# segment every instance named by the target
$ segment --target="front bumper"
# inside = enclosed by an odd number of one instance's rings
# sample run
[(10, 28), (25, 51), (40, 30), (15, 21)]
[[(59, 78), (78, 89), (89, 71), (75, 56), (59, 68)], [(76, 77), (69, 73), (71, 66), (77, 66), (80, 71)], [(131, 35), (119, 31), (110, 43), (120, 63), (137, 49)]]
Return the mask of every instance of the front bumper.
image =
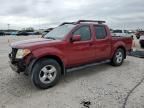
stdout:
[(17, 66), (13, 64), (9, 61), (9, 64), (12, 70), (19, 73), (18, 71), (18, 67)]
[(9, 60), (10, 58), (9, 64), (12, 70), (18, 73), (23, 72), (26, 70), (26, 65), (23, 59), (14, 59), (10, 53), (9, 55)]

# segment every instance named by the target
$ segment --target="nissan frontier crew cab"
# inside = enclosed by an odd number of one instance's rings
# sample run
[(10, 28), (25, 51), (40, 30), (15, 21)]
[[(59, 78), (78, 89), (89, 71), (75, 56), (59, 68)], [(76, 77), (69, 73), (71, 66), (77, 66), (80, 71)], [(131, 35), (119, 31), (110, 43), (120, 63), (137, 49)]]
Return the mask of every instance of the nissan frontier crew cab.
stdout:
[(60, 77), (66, 73), (68, 69), (74, 68), (75, 67), (84, 66), (84, 65), (102, 61), (109, 60), (110, 60), (110, 63), (114, 66), (120, 66), (126, 58), (127, 52), (131, 51), (132, 45), (132, 38), (130, 37), (113, 37), (110, 32), (108, 26), (104, 24), (106, 22), (102, 21), (84, 20), (80, 20), (76, 22), (66, 22), (57, 27), (51, 31), (41, 38), (34, 39), (21, 41), (19, 42), (12, 43), (11, 46), (12, 50), (9, 55), (11, 68), (18, 73), (23, 72), (30, 76), (32, 81), (35, 86), (42, 89), (46, 89), (55, 85), (59, 81)]

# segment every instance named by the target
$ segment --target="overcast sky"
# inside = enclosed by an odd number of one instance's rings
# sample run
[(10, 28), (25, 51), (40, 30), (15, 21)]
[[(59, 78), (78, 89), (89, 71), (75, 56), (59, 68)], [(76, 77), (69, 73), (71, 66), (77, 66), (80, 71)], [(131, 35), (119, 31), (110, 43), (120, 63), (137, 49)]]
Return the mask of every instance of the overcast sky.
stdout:
[(10, 28), (15, 29), (20, 29), (26, 27), (45, 28), (52, 27), (58, 25), (64, 21), (76, 21), (80, 19), (88, 19), (105, 20), (110, 27), (115, 28), (129, 28), (127, 29), (143, 28), (144, 30), (144, 0), (0, 0), (0, 29), (3, 29), (8, 28), (7, 24), (10, 24)]

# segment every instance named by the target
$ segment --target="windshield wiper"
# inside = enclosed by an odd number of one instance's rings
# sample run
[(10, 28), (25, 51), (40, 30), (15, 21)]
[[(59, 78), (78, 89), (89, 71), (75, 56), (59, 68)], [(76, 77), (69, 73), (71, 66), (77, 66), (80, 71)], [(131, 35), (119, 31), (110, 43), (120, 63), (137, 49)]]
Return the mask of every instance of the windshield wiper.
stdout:
[(55, 38), (51, 37), (46, 37), (44, 38), (56, 40)]

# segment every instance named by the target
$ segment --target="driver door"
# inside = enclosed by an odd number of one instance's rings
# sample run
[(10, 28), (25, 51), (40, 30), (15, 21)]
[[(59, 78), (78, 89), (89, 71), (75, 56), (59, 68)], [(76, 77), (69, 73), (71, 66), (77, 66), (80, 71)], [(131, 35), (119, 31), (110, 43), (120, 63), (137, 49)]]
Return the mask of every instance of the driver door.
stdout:
[(92, 47), (93, 43), (92, 36), (90, 29), (90, 27), (86, 25), (87, 26), (82, 26), (75, 30), (72, 35), (80, 35), (81, 39), (80, 41), (70, 42), (68, 46), (67, 45), (68, 49), (68, 64), (73, 66), (77, 65), (81, 65), (82, 64), (88, 63), (94, 60), (95, 56), (95, 51), (93, 45)]

